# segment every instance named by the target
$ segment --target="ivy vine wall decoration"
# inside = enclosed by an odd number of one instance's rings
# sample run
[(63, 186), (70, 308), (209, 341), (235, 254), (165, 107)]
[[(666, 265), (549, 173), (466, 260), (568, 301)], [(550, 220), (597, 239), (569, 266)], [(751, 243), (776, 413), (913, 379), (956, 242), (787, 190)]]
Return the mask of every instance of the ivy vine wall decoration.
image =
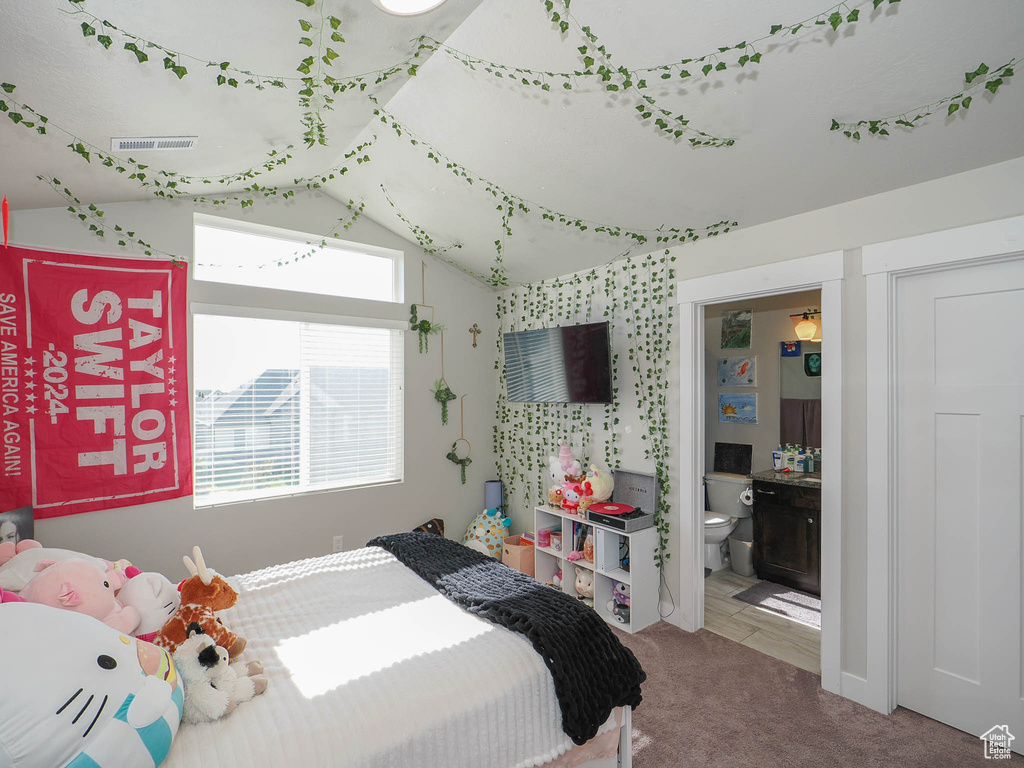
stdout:
[[(667, 252), (627, 258), (575, 275), (512, 288), (499, 295), (497, 314), (499, 323), (497, 368), (501, 380), (493, 435), (498, 476), (505, 486), (508, 503), (524, 506), (547, 503), (546, 461), (563, 440), (569, 442), (582, 465), (601, 464), (613, 471), (619, 468), (622, 434), (627, 426), (640, 432), (646, 466), (656, 477), (659, 488), (659, 508), (654, 510), (659, 539), (656, 562), (660, 568), (669, 557), (669, 423), (666, 378), (669, 369), (673, 320), (672, 289), (674, 256)], [(598, 321), (605, 319), (611, 324), (614, 403), (604, 405), (510, 402), (507, 398), (507, 384), (503, 365), (502, 332)], [(639, 457), (630, 457), (630, 469), (636, 468)]]

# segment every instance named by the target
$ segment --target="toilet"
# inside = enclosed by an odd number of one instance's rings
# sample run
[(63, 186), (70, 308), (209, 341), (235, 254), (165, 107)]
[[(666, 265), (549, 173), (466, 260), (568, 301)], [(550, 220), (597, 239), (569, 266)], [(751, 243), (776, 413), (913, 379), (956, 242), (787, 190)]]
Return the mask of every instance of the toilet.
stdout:
[(724, 553), (729, 535), (736, 529), (742, 519), (751, 518), (751, 507), (743, 503), (740, 498), (741, 494), (750, 488), (751, 480), (745, 475), (715, 472), (708, 472), (704, 478), (707, 502), (711, 510), (705, 511), (704, 537), (705, 543), (705, 552), (704, 563), (706, 568), (716, 571), (728, 567)]

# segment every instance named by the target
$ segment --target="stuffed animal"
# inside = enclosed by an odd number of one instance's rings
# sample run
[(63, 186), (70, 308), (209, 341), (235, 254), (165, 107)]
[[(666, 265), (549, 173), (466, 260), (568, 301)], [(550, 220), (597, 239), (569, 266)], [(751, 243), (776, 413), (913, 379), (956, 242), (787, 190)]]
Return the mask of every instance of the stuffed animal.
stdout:
[(191, 723), (200, 723), (216, 720), (233, 711), (238, 705), (227, 689), (219, 689), (213, 685), (213, 679), (229, 666), (229, 656), (227, 650), (215, 644), (212, 638), (202, 632), (196, 622), (189, 627), (188, 636), (173, 653), (174, 662), (181, 678), (184, 691), (183, 721)]
[(146, 572), (138, 575), (128, 581), (117, 594), (117, 599), (126, 607), (133, 607), (140, 614), (140, 621), (133, 634), (140, 639), (151, 642), (159, 631), (177, 611), (181, 603), (181, 596), (176, 586), (161, 574), (154, 572)]
[(23, 602), (27, 602), (26, 600), (15, 593), (4, 590), (0, 590), (0, 603)]
[(0, 609), (4, 629), (0, 634), (0, 672), (3, 682), (3, 694), (0, 698), (0, 764), (17, 768), (35, 768), (39, 766), (98, 766), (102, 768), (153, 768), (166, 758), (180, 721), (184, 696), (170, 655), (150, 644), (133, 639), (85, 615), (33, 603), (4, 603)]
[(505, 516), (497, 509), (488, 509), (483, 511), (473, 519), (468, 527), (463, 540), (464, 544), (485, 554), (500, 559), (504, 540), (508, 533), (512, 523), (511, 519)]
[(576, 576), (575, 587), (580, 599), (588, 606), (594, 607), (594, 576), (593, 572), (587, 569), (575, 567)]
[(115, 592), (120, 585), (116, 578), (94, 562), (83, 559), (73, 558), (56, 562), (43, 560), (36, 565), (37, 573), (19, 594), (26, 600), (91, 616), (121, 632), (130, 634), (138, 627), (140, 616), (137, 610), (131, 607), (126, 608), (115, 598)]
[[(590, 504), (590, 487), (588, 483), (571, 482), (567, 482), (563, 488), (564, 498), (562, 504), (562, 508), (583, 515)], [(580, 509), (582, 503), (583, 509)]]
[[(53, 561), (59, 561), (73, 558), (88, 560), (105, 569), (106, 565), (104, 560), (74, 551), (56, 548), (42, 548), (38, 547), (22, 549), (12, 552), (8, 546), (4, 554), (0, 555), (0, 588), (19, 593), (36, 574), (36, 566), (44, 560)], [(8, 553), (11, 557), (4, 559)], [(25, 540), (18, 545), (24, 544)]]
[(577, 481), (583, 480), (581, 463), (575, 459), (569, 446), (565, 441), (560, 445), (559, 458), (560, 464), (567, 481)]
[(548, 500), (550, 505), (560, 507), (563, 499), (563, 487), (565, 479), (560, 460), (558, 456), (551, 455), (548, 459), (548, 479), (551, 484), (548, 489)]
[(555, 573), (552, 578), (552, 585), (557, 588), (561, 590), (563, 575), (560, 567)]
[(25, 539), (17, 542), (7, 541), (0, 543), (0, 565), (4, 564), (20, 553), (32, 549), (42, 548), (42, 546), (39, 542), (31, 539)]
[(628, 623), (630, 615), (630, 586), (622, 582), (615, 582), (613, 588), (613, 598), (606, 603), (606, 608), (614, 617), (620, 623)]
[(245, 663), (238, 661), (228, 664), (219, 664), (211, 670), (211, 680), (214, 687), (219, 690), (227, 692), (233, 701), (238, 702), (248, 701), (255, 696), (263, 693), (268, 688), (268, 679), (263, 675), (264, 669), (262, 663), (256, 660)]
[(612, 474), (598, 469), (593, 463), (590, 467), (590, 473), (586, 476), (585, 481), (590, 484), (592, 498), (594, 502), (604, 502), (611, 498), (614, 488), (614, 482)]
[(630, 606), (616, 603), (610, 610), (617, 622), (624, 624), (630, 623)]
[(184, 581), (180, 587), (181, 599), (180, 607), (160, 630), (152, 642), (172, 653), (188, 638), (188, 627), (193, 623), (198, 623), (204, 632), (212, 638), (217, 645), (227, 649), (231, 658), (237, 657), (246, 647), (246, 639), (228, 630), (214, 613), (231, 607), (237, 602), (238, 595), (223, 578), (207, 568), (200, 549), (197, 545), (193, 550), (194, 561), (185, 555), (182, 559), (192, 576)]

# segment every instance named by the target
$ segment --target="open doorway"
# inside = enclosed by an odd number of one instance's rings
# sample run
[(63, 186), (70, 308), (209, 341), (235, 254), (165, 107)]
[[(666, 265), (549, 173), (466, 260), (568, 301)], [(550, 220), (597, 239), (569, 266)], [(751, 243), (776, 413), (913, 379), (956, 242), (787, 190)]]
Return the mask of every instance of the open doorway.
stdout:
[(842, 287), (844, 264), (843, 252), (834, 252), (681, 281), (676, 285), (680, 352), (679, 464), (680, 522), (675, 548), (679, 558), (679, 604), (674, 623), (687, 630), (703, 629), (705, 596), (704, 481), (706, 445), (704, 416), (707, 396), (705, 345), (705, 308), (712, 305), (817, 289), (821, 291), (819, 308), (827, 319), (828, 329), (822, 340), (822, 358), (830, 362), (822, 368), (822, 452), (825, 458), (821, 480), (821, 590), (822, 600), (820, 661), (822, 688), (856, 698), (849, 675), (841, 674), (842, 558), (842, 384), (843, 380)]
[(813, 673), (820, 674), (821, 614), (820, 478), (822, 393), (822, 327), (828, 325), (820, 310), (820, 289), (705, 305), (704, 310), (704, 462), (705, 574), (704, 628)]

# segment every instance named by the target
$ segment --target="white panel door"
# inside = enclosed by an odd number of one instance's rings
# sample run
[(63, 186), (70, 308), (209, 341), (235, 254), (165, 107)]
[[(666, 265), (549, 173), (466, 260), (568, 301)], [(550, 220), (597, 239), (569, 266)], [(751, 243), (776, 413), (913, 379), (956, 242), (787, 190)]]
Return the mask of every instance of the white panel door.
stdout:
[(1024, 443), (1024, 259), (899, 278), (896, 301), (898, 596), (898, 704), (979, 736), (995, 725), (1007, 725), (1015, 736), (1014, 751), (1024, 744), (1024, 665), (1022, 661), (1022, 447)]

